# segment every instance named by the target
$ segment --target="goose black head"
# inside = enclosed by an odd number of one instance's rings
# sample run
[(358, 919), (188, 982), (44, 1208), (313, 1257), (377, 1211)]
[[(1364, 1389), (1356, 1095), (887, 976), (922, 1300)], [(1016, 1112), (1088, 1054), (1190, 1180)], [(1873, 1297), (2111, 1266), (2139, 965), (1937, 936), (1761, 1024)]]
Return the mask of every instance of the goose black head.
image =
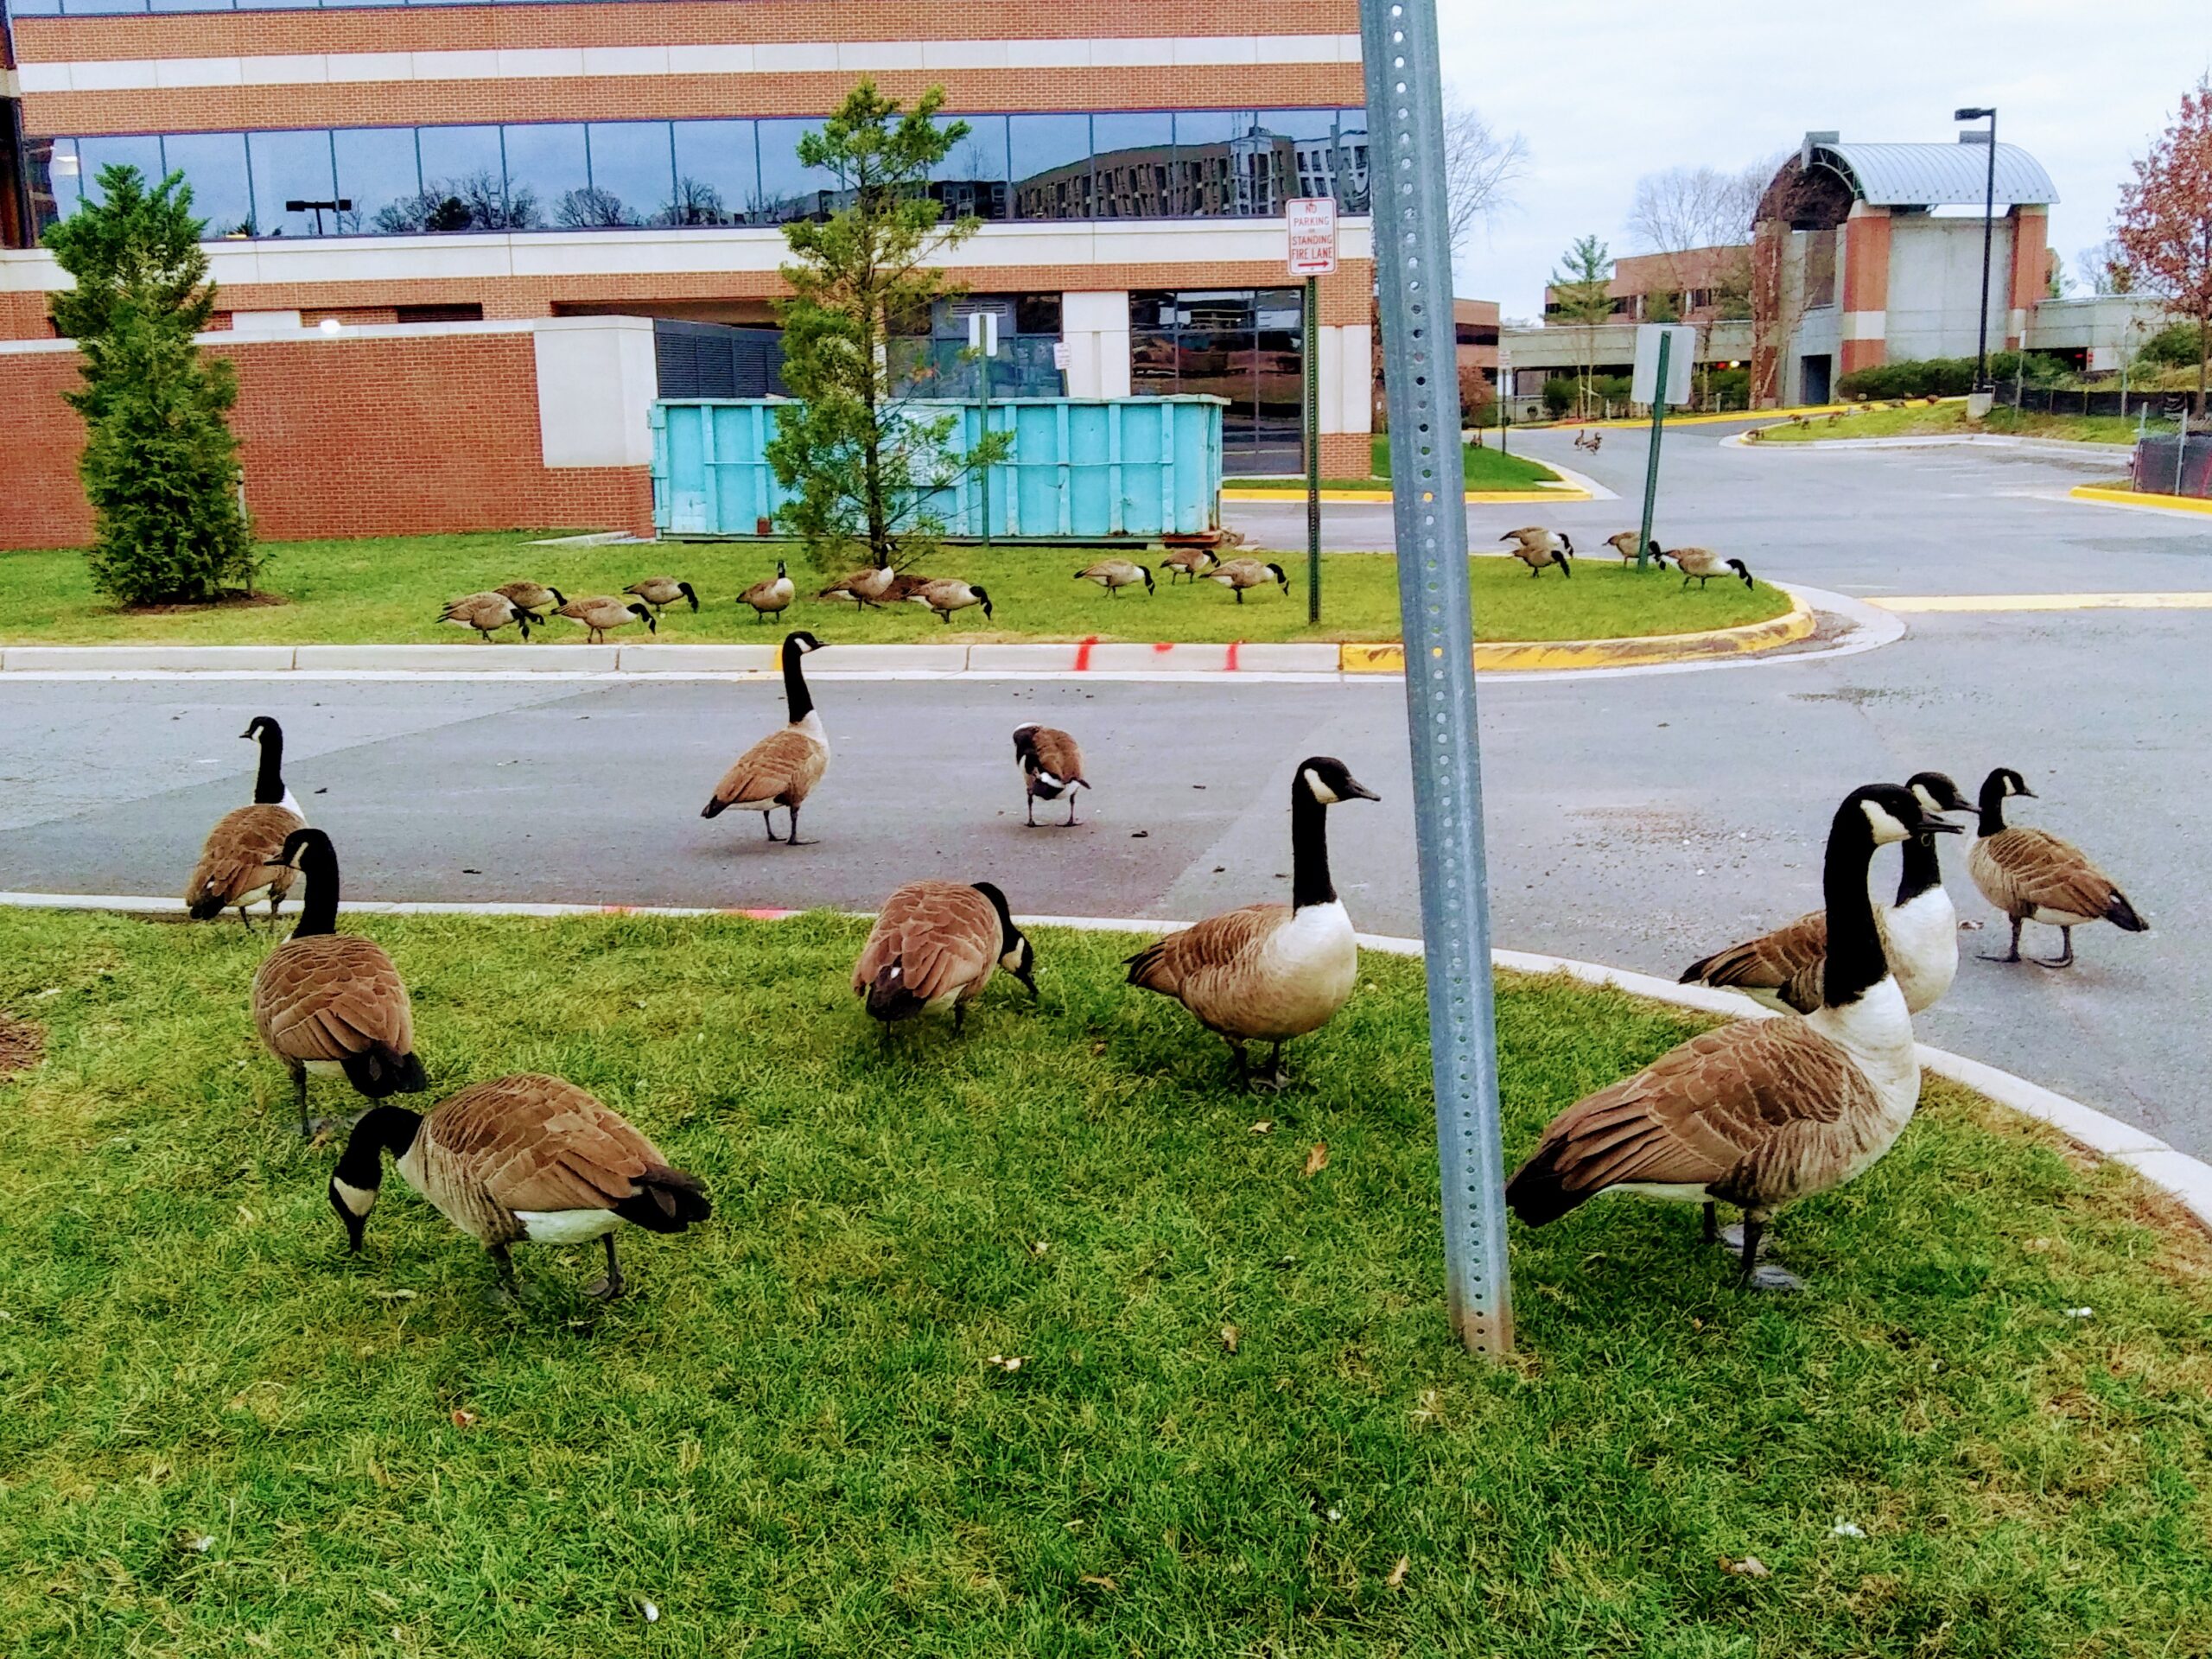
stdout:
[(1147, 566), (1139, 565), (1139, 569), (1148, 594), (1152, 594), (1156, 590), (1153, 570)]
[(1744, 562), (1739, 559), (1732, 558), (1726, 562), (1728, 567), (1734, 571), (1748, 588), (1755, 588), (1753, 579)]
[(787, 576), (787, 570), (785, 560), (779, 559), (776, 573), (778, 579), (781, 580)]
[(272, 717), (256, 715), (241, 734), (242, 740), (257, 741), (266, 740), (282, 741), (282, 732), (278, 722)]
[(387, 1151), (396, 1157), (404, 1155), (410, 1147), (422, 1122), (420, 1115), (404, 1108), (380, 1104), (373, 1107), (353, 1126), (327, 1187), (328, 1202), (346, 1229), (350, 1255), (362, 1250), (367, 1220), (376, 1204), (383, 1173), (383, 1156)]
[(994, 882), (983, 881), (973, 884), (976, 890), (989, 900), (998, 915), (1003, 947), (997, 959), (999, 967), (1022, 983), (1035, 1001), (1039, 997), (1034, 977), (1034, 952), (1033, 944), (1012, 920), (1008, 904), (1001, 890)]
[(1856, 789), (1846, 801), (1857, 805), (1865, 818), (1875, 846), (1887, 845), (1929, 834), (1960, 832), (1960, 826), (1927, 813), (1914, 790), (1895, 785), (1872, 785)]
[(319, 828), (303, 827), (291, 831), (287, 836), (276, 863), (305, 870), (311, 863), (327, 861), (334, 862), (334, 847), (327, 833)]
[(645, 622), (650, 632), (657, 633), (657, 621), (649, 607), (642, 602), (633, 602), (626, 607), (631, 614)]
[(1556, 533), (1562, 551), (1569, 557), (1577, 556), (1570, 537), (1564, 531)]
[(2028, 787), (2022, 775), (2015, 770), (2005, 766), (1992, 770), (1985, 782), (1981, 792), (1986, 799), (1993, 793), (1999, 799), (2013, 797), (2036, 798), (2036, 792)]
[(1312, 798), (1325, 806), (1352, 799), (1379, 800), (1380, 797), (1357, 781), (1342, 761), (1333, 757), (1313, 756), (1301, 762), (1298, 773), (1300, 785)]
[(987, 620), (992, 619), (994, 615), (993, 604), (985, 588), (979, 585), (970, 584), (970, 591), (975, 599), (980, 605)]
[(823, 648), (824, 644), (810, 632), (800, 630), (787, 634), (785, 645), (786, 651), (795, 651), (803, 654)]
[(1926, 771), (1913, 774), (1905, 785), (1920, 801), (1924, 810), (1930, 813), (1974, 810), (1974, 804), (1965, 798), (1956, 784), (1948, 775), (1940, 772)]
[(696, 613), (700, 607), (700, 602), (691, 585), (687, 582), (679, 582), (677, 585), (680, 593), (688, 600), (691, 610)]
[(569, 602), (560, 590), (556, 588), (549, 588), (547, 591), (550, 593), (554, 601), (556, 607), (565, 607)]
[(1287, 593), (1288, 588), (1288, 578), (1282, 566), (1271, 561), (1266, 567), (1279, 586)]

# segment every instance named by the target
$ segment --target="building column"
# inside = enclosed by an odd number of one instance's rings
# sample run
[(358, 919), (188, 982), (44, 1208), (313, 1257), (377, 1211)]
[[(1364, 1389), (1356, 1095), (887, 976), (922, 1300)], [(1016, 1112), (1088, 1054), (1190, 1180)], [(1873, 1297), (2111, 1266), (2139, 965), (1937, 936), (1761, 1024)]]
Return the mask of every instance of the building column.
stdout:
[(1889, 208), (1854, 203), (1843, 230), (1843, 289), (1840, 329), (1839, 376), (1879, 365), (1886, 361), (1886, 315), (1891, 250), (1891, 219)]
[(2048, 290), (2047, 207), (2024, 206), (2013, 208), (2011, 268), (2005, 332), (2006, 350), (2018, 350), (2024, 340), (2030, 317)]
[(1373, 330), (1370, 323), (1336, 324), (1323, 322), (1319, 328), (1319, 444), (1324, 476), (1337, 478), (1364, 478), (1371, 467), (1370, 442), (1373, 425)]
[(1067, 348), (1067, 395), (1080, 398), (1119, 398), (1131, 396), (1131, 362), (1128, 293), (1125, 290), (1069, 292), (1063, 293), (1062, 339)]

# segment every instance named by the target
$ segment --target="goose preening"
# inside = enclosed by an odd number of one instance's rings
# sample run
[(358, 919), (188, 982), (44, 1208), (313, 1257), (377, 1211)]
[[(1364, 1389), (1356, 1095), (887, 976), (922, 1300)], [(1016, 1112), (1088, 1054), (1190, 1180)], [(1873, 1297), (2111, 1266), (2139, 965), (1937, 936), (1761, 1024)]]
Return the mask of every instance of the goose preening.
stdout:
[(555, 613), (587, 628), (588, 643), (602, 643), (607, 631), (626, 626), (633, 620), (645, 621), (650, 632), (657, 633), (658, 622), (644, 602), (628, 601), (616, 595), (588, 596), (563, 604)]
[(870, 1015), (887, 1026), (928, 1011), (950, 1007), (956, 1033), (963, 1027), (965, 1004), (980, 995), (1001, 968), (1020, 982), (1036, 1000), (1033, 946), (1014, 923), (1003, 892), (988, 880), (969, 886), (939, 880), (918, 880), (901, 887), (885, 902), (856, 963), (851, 984)]
[(518, 1243), (570, 1246), (599, 1238), (605, 1243), (606, 1274), (586, 1293), (609, 1300), (622, 1294), (626, 1285), (616, 1255), (614, 1232), (624, 1221), (657, 1233), (677, 1234), (710, 1217), (712, 1207), (699, 1178), (677, 1169), (633, 1126), (581, 1087), (556, 1077), (524, 1073), (474, 1084), (436, 1105), (427, 1116), (389, 1104), (372, 1108), (354, 1126), (328, 1185), (329, 1203), (346, 1228), (351, 1253), (359, 1253), (381, 1182), (385, 1152), (410, 1186), (492, 1255), (503, 1294), (512, 1298), (517, 1287), (508, 1247)]
[(779, 559), (775, 577), (763, 579), (748, 587), (740, 596), (740, 601), (756, 610), (756, 621), (764, 623), (772, 615), (779, 614), (791, 606), (795, 597), (795, 586), (789, 576), (785, 562)]
[(272, 926), (294, 874), (282, 856), (290, 832), (305, 826), (303, 813), (282, 778), (283, 734), (277, 721), (257, 715), (240, 737), (259, 744), (259, 760), (251, 804), (226, 812), (211, 830), (183, 894), (188, 912), (195, 919), (213, 919), (233, 906), (250, 931), (249, 906), (266, 897)]
[[(1939, 1002), (1955, 980), (1958, 960), (1956, 909), (1943, 885), (1933, 831), (1926, 828), (1904, 843), (1900, 880), (1895, 905), (1876, 906), (1875, 917), (1887, 957), (1910, 1013), (1918, 1014)], [(1735, 988), (1778, 1010), (1808, 1014), (1821, 1007), (1827, 938), (1825, 911), (1812, 911), (1778, 929), (1702, 959), (1683, 971), (1679, 982)], [(1927, 814), (1974, 810), (1951, 779), (1942, 772), (1923, 772), (1906, 782)]]
[[(1638, 558), (1639, 536), (1636, 531), (1623, 531), (1606, 538), (1606, 544), (1612, 547), (1626, 564), (1634, 565)], [(1663, 560), (1657, 556), (1657, 545), (1655, 542), (1649, 544), (1653, 565), (1663, 569)]]
[(664, 575), (656, 575), (631, 585), (624, 590), (626, 594), (641, 599), (652, 607), (657, 616), (664, 607), (681, 600), (688, 601), (693, 613), (700, 609), (700, 602), (690, 583)]
[(862, 569), (830, 583), (817, 594), (817, 599), (851, 601), (864, 607), (874, 605), (882, 601), (898, 575), (895, 568), (887, 565)]
[(1703, 1205), (1706, 1238), (1713, 1240), (1715, 1201), (1740, 1205), (1745, 1214), (1740, 1280), (1764, 1288), (1795, 1288), (1796, 1277), (1758, 1262), (1761, 1236), (1777, 1208), (1847, 1183), (1881, 1159), (1911, 1117), (1919, 1095), (1919, 1069), (1906, 1001), (1885, 957), (1867, 884), (1875, 848), (1959, 827), (1929, 817), (1912, 791), (1881, 784), (1853, 790), (1836, 810), (1827, 842), (1823, 874), (1827, 940), (1821, 1006), (1808, 1015), (1738, 1022), (1705, 1033), (1674, 1048), (1634, 1075), (1587, 1096), (1554, 1119), (1506, 1187), (1508, 1202), (1524, 1224), (1541, 1227), (1607, 1191)]
[(1500, 543), (1512, 542), (1517, 544), (1508, 550), (1510, 556), (1520, 559), (1529, 567), (1532, 577), (1540, 577), (1544, 569), (1556, 564), (1564, 577), (1571, 577), (1571, 560), (1575, 555), (1570, 537), (1563, 532), (1555, 532), (1539, 527), (1530, 526), (1508, 531), (1499, 538)]
[(1683, 575), (1683, 588), (1693, 578), (1698, 579), (1701, 592), (1707, 582), (1714, 577), (1733, 575), (1749, 588), (1755, 587), (1752, 576), (1742, 560), (1735, 558), (1723, 558), (1712, 550), (1700, 547), (1682, 547), (1662, 551), (1655, 542), (1652, 548), (1655, 555), (1673, 560)]
[(979, 605), (987, 621), (994, 617), (993, 605), (984, 588), (957, 578), (938, 578), (922, 582), (915, 591), (907, 596), (909, 602), (923, 605), (938, 615), (941, 620), (949, 625), (953, 612)]
[(251, 1007), (262, 1043), (292, 1072), (302, 1136), (315, 1132), (308, 1114), (308, 1075), (342, 1072), (357, 1092), (372, 1100), (426, 1089), (428, 1081), (413, 1045), (410, 1001), (404, 982), (385, 950), (369, 938), (335, 931), (340, 895), (339, 867), (330, 838), (321, 830), (302, 827), (287, 836), (279, 861), (297, 869), (307, 880), (302, 917), (291, 936), (264, 957), (253, 979)]
[(1128, 959), (1128, 982), (1175, 998), (1230, 1045), (1240, 1084), (1253, 1082), (1245, 1043), (1264, 1041), (1273, 1045), (1268, 1086), (1284, 1086), (1280, 1058), (1284, 1043), (1325, 1025), (1348, 1000), (1357, 978), (1357, 949), (1353, 926), (1331, 882), (1325, 824), (1326, 808), (1344, 800), (1380, 798), (1354, 779), (1340, 760), (1316, 755), (1300, 763), (1291, 789), (1293, 892), (1291, 905), (1258, 904), (1220, 914), (1169, 936)]
[(488, 643), (493, 632), (512, 624), (518, 626), (524, 641), (530, 639), (531, 615), (528, 609), (498, 592), (487, 591), (466, 595), (447, 603), (437, 620), (439, 623), (472, 628), (479, 632), (480, 641)]
[(1221, 563), (1203, 575), (1202, 579), (1213, 582), (1234, 591), (1237, 603), (1243, 604), (1247, 590), (1271, 584), (1278, 585), (1287, 595), (1289, 587), (1288, 579), (1281, 565), (1250, 558), (1239, 558)]
[(1065, 794), (1068, 800), (1067, 828), (1077, 824), (1075, 790), (1091, 788), (1084, 773), (1084, 762), (1077, 741), (1065, 731), (1033, 723), (1026, 723), (1014, 728), (1013, 739), (1017, 763), (1024, 779), (1028, 826), (1036, 827), (1033, 809), (1036, 799), (1052, 801)]
[(2075, 959), (2070, 935), (2074, 928), (2102, 920), (2131, 932), (2146, 932), (2150, 926), (2109, 878), (2075, 846), (2037, 829), (2005, 824), (2003, 803), (2008, 797), (2036, 798), (2018, 771), (1998, 767), (1986, 778), (1980, 793), (1978, 836), (1968, 853), (1968, 870), (1981, 895), (2011, 920), (2009, 952), (2000, 957), (1982, 952), (1986, 959), (2007, 963), (2022, 962), (2019, 946), (2024, 922), (2031, 920), (2060, 928), (2064, 947), (2056, 959), (2027, 959), (2053, 969), (2070, 966)]
[(1167, 553), (1162, 562), (1162, 568), (1167, 574), (1172, 586), (1179, 575), (1195, 582), (1202, 574), (1222, 562), (1210, 549), (1196, 546), (1181, 546)]
[[(761, 812), (768, 841), (802, 845), (797, 836), (797, 817), (801, 805), (826, 771), (831, 750), (800, 666), (804, 655), (823, 646), (810, 632), (799, 631), (787, 634), (782, 648), (782, 664), (787, 699), (787, 725), (759, 741), (743, 753), (721, 780), (700, 816), (710, 819), (732, 808)], [(775, 836), (770, 814), (778, 804), (789, 811), (788, 837)]]
[(1149, 596), (1154, 593), (1155, 585), (1152, 571), (1143, 565), (1126, 559), (1107, 559), (1094, 563), (1074, 574), (1074, 580), (1088, 580), (1095, 582), (1109, 592), (1110, 597), (1117, 598), (1120, 588), (1142, 584)]
[(492, 591), (508, 600), (521, 610), (531, 613), (530, 620), (542, 624), (544, 620), (543, 613), (550, 607), (558, 607), (567, 603), (566, 597), (556, 588), (525, 580), (504, 584)]

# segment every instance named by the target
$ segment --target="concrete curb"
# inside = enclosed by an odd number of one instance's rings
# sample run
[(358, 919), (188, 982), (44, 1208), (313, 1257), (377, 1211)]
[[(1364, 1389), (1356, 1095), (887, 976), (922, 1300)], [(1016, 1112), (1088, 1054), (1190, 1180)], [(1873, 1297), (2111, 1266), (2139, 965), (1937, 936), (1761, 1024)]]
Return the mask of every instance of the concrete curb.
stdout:
[[(2125, 1165), (2185, 1209), (2201, 1224), (2212, 1229), (2212, 1166), (2152, 1135), (2075, 1100), (1968, 1057), (1920, 1045), (1917, 1052), (1923, 1071), (1973, 1089), (2009, 1109), (2046, 1125), (2101, 1157)], [(1783, 1017), (1736, 992), (1681, 984), (1626, 969), (1546, 954), (1493, 950), (1494, 967), (1529, 975), (1564, 974), (1577, 981), (1697, 1011), (1741, 1019)], [(483, 902), (346, 901), (349, 913), (386, 915), (452, 915), (553, 919), (613, 915), (696, 918), (722, 916), (778, 921), (804, 912), (792, 908), (747, 908)], [(0, 892), (0, 907), (178, 916), (185, 911), (181, 900), (168, 896), (89, 895)], [(1024, 914), (1015, 918), (1021, 926), (1131, 933), (1168, 933), (1192, 925), (1177, 919)], [(1360, 934), (1361, 947), (1399, 957), (1423, 957), (1426, 948), (1420, 938)]]
[[(1465, 490), (1462, 497), (1466, 505), (1491, 505), (1576, 502), (1613, 498), (1613, 493), (1577, 475), (1570, 480), (1566, 470), (1549, 461), (1543, 464), (1561, 474), (1562, 482), (1556, 485), (1540, 485), (1526, 491)], [(1306, 497), (1302, 488), (1273, 490), (1223, 488), (1219, 499), (1227, 503), (1301, 505)], [(1319, 498), (1323, 504), (1389, 505), (1395, 501), (1395, 493), (1387, 490), (1322, 490)]]
[[(1508, 672), (1583, 671), (1724, 658), (1771, 650), (1811, 637), (1816, 627), (1816, 617), (1801, 597), (1792, 592), (1790, 609), (1781, 616), (1732, 627), (1687, 633), (1582, 641), (1535, 642), (1478, 642), (1473, 650), (1478, 671)], [(1343, 645), (1342, 668), (1345, 674), (1404, 673), (1404, 645), (1395, 644)]]
[(1906, 435), (1861, 439), (1821, 438), (1771, 443), (1757, 440), (1750, 431), (1719, 440), (1721, 447), (1738, 447), (1770, 454), (1797, 450), (1860, 452), (1883, 449), (1958, 447), (1995, 448), (2088, 463), (2120, 460), (2128, 454), (2127, 446), (2035, 438), (1995, 434), (1946, 434)]
[(2068, 490), (2070, 499), (2101, 504), (2145, 510), (2174, 512), (2201, 515), (2212, 514), (2212, 499), (2120, 490), (2079, 485)]

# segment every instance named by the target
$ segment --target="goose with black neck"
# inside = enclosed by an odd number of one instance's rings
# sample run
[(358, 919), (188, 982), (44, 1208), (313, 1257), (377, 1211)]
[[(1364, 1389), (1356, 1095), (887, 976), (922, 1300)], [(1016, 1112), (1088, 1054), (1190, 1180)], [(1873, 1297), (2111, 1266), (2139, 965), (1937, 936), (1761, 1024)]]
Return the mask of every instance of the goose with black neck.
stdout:
[(2001, 957), (1983, 952), (1984, 959), (2011, 963), (2021, 963), (2020, 944), (2023, 925), (2030, 919), (2061, 929), (2063, 950), (2056, 959), (2027, 959), (2051, 969), (2070, 967), (2075, 960), (2071, 935), (2074, 928), (2103, 919), (2128, 932), (2147, 932), (2149, 925), (2113, 880), (2077, 847), (2037, 829), (2005, 823), (2003, 804), (2010, 798), (2036, 798), (2017, 770), (2001, 767), (1990, 772), (1980, 790), (1978, 836), (1968, 854), (1968, 870), (1982, 896), (2006, 916), (2012, 927), (2009, 950)]
[[(830, 758), (830, 741), (804, 676), (803, 658), (823, 645), (808, 631), (796, 631), (786, 635), (780, 653), (787, 702), (787, 724), (748, 747), (718, 783), (700, 816), (710, 819), (732, 808), (760, 812), (768, 841), (792, 846), (813, 844), (798, 840), (796, 828), (800, 807), (823, 776)], [(787, 838), (775, 836), (770, 812), (779, 804), (789, 813)]]
[(225, 814), (211, 830), (184, 891), (188, 912), (195, 919), (213, 919), (230, 908), (237, 909), (243, 925), (252, 931), (247, 906), (266, 898), (271, 927), (291, 884), (292, 872), (279, 858), (288, 836), (307, 822), (298, 803), (283, 780), (282, 767), (283, 737), (278, 721), (268, 716), (255, 716), (241, 736), (259, 745), (258, 767), (251, 804)]

